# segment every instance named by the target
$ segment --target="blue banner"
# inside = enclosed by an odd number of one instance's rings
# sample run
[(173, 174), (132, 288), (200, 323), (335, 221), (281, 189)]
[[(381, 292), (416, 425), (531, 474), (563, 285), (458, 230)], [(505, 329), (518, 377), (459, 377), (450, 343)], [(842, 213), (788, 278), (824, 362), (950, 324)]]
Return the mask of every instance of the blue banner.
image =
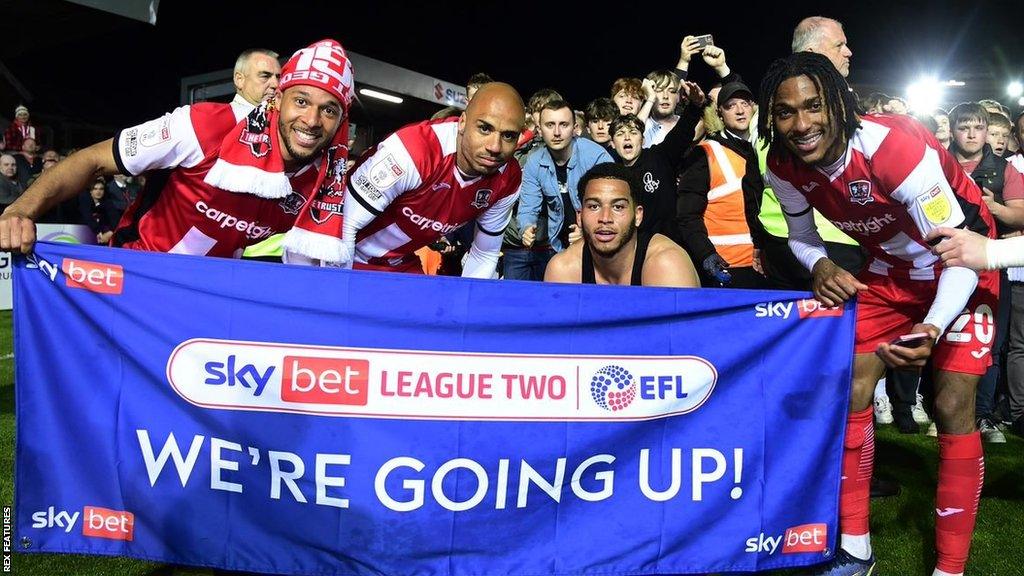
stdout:
[(835, 551), (841, 454), (853, 345), (853, 309), (822, 309), (804, 293), (593, 286), (460, 279), (311, 268), (42, 243), (33, 257), (16, 262), (15, 299), (17, 414), (16, 532), (23, 551), (120, 555), (165, 562), (281, 574), (410, 575), (673, 574), (772, 569), (822, 563)]

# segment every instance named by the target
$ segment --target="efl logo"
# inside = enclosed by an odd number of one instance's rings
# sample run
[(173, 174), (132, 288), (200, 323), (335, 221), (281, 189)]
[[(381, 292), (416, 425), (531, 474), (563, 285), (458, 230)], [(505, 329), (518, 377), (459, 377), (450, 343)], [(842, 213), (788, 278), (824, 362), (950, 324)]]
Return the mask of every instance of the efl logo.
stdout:
[(83, 527), (83, 536), (96, 537), (117, 540), (133, 541), (134, 515), (129, 512), (113, 510), (98, 507), (86, 506), (84, 510)]
[(66, 277), (66, 285), (73, 288), (79, 288), (94, 292), (106, 294), (122, 294), (124, 276), (122, 266), (95, 262), (65, 258), (62, 263), (62, 270)]
[(843, 315), (843, 306), (830, 307), (826, 307), (821, 303), (813, 299), (805, 299), (797, 302), (798, 313), (801, 319), (807, 318), (828, 317), (838, 317)]
[(292, 356), (285, 356), (281, 387), (281, 400), (288, 402), (366, 406), (368, 401), (369, 375), (369, 362), (365, 360)]
[(824, 551), (827, 546), (827, 525), (823, 523), (814, 523), (788, 528), (785, 534), (782, 550), (783, 554), (795, 553), (818, 552)]

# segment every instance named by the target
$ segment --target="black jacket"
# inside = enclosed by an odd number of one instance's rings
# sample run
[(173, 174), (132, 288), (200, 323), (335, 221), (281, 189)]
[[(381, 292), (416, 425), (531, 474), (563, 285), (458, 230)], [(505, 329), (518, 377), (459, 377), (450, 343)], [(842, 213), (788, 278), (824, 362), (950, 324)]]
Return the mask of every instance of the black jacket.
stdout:
[[(630, 169), (637, 177), (641, 186), (641, 205), (645, 211), (639, 230), (652, 235), (656, 233), (670, 235), (676, 211), (676, 180), (686, 151), (692, 143), (695, 129), (701, 117), (701, 108), (689, 104), (683, 110), (677, 123), (666, 135), (661, 143), (643, 150)], [(621, 163), (622, 159), (615, 154), (615, 161)]]

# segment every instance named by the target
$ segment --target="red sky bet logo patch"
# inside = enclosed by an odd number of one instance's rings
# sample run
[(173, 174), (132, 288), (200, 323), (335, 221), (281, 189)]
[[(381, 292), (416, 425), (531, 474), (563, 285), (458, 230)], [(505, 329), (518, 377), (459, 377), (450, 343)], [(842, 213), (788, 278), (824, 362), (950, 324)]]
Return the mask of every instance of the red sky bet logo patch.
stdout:
[(827, 545), (827, 525), (822, 523), (800, 525), (787, 529), (783, 539), (782, 554), (813, 552), (820, 552), (826, 549)]
[(827, 307), (816, 300), (812, 299), (805, 299), (797, 302), (797, 307), (800, 318), (835, 317), (842, 316), (843, 310), (843, 306), (831, 307)]
[(133, 541), (134, 515), (129, 512), (90, 506), (85, 506), (83, 513), (83, 536), (96, 537), (117, 540)]
[(284, 361), (281, 389), (281, 399), (286, 402), (293, 402), (323, 404), (336, 404), (366, 406), (368, 399), (369, 375), (369, 361), (353, 359), (292, 356), (285, 356)]
[(67, 286), (104, 294), (121, 294), (123, 290), (124, 274), (121, 266), (103, 263), (65, 258), (62, 263), (62, 270), (65, 275)]

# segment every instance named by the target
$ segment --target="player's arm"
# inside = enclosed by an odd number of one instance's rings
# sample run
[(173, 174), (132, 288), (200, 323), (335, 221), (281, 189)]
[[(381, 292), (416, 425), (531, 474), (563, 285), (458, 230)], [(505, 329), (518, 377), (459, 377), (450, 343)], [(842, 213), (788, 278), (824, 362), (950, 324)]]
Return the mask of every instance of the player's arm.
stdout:
[(1015, 266), (1024, 266), (1024, 236), (993, 240), (969, 230), (940, 227), (932, 230), (927, 239), (930, 241), (945, 238), (933, 248), (933, 252), (940, 257), (945, 265), (967, 267), (977, 271), (1000, 269)]
[(36, 239), (35, 222), (41, 215), (60, 203), (76, 196), (99, 177), (118, 173), (113, 151), (113, 139), (108, 139), (76, 152), (52, 168), (41, 173), (30, 188), (0, 214), (0, 249), (24, 253), (30, 253)]
[(686, 251), (664, 236), (664, 248), (651, 255), (645, 263), (643, 271), (643, 286), (671, 287), (700, 287), (700, 281), (694, 265)]
[(795, 256), (812, 274), (812, 291), (817, 299), (828, 306), (836, 306), (854, 296), (858, 290), (866, 289), (865, 285), (858, 281), (855, 277), (828, 258), (824, 243), (819, 234), (815, 223), (812, 208), (801, 193), (790, 183), (778, 177), (768, 170), (766, 177), (780, 203), (789, 231), (789, 245)]
[(472, 243), (463, 267), (462, 277), (493, 279), (496, 268), (504, 235), (504, 231), (511, 219), (512, 212), (518, 198), (518, 193), (503, 198), (485, 211), (476, 221), (476, 229)]

